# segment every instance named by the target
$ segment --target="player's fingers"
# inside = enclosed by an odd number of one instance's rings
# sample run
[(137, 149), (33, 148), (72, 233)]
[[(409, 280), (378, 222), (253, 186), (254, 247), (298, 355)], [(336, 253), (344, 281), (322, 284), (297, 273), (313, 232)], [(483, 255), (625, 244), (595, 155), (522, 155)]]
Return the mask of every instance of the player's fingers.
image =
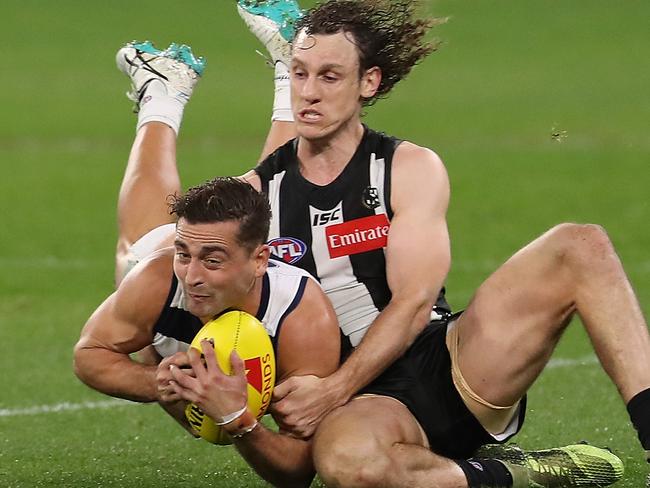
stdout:
[[(183, 370), (172, 364), (170, 367), (170, 371), (172, 379), (169, 383), (170, 387), (176, 383), (181, 387), (185, 389), (191, 390), (195, 390), (197, 385), (197, 379), (188, 374)], [(174, 387), (173, 389), (176, 393), (180, 393), (179, 392), (178, 388)]]
[(205, 377), (208, 374), (201, 358), (201, 352), (197, 349), (191, 346), (188, 352), (188, 357), (189, 363), (194, 373), (195, 377), (200, 379)]
[(189, 358), (187, 352), (182, 351), (176, 353), (169, 357), (170, 361), (170, 364), (173, 364), (181, 368), (190, 366)]
[(232, 367), (233, 376), (245, 377), (245, 366), (244, 362), (240, 356), (238, 355), (237, 351), (233, 349), (230, 355), (230, 359)]
[(170, 387), (179, 398), (189, 402), (196, 403), (198, 402), (198, 396), (193, 390), (184, 388), (180, 384), (175, 381), (171, 381), (169, 385)]
[(177, 384), (173, 381), (170, 381), (163, 392), (161, 392), (160, 397), (160, 401), (166, 403), (170, 403), (178, 401), (182, 399), (178, 393), (171, 387), (172, 383)]
[(206, 339), (201, 340), (201, 346), (203, 350), (205, 359), (207, 366), (208, 371), (217, 373), (224, 374), (220, 367), (216, 358), (216, 355), (212, 341)]
[(275, 386), (272, 397), (274, 402), (278, 402), (288, 395), (292, 391), (293, 391), (295, 387), (292, 378), (288, 378), (288, 379)]

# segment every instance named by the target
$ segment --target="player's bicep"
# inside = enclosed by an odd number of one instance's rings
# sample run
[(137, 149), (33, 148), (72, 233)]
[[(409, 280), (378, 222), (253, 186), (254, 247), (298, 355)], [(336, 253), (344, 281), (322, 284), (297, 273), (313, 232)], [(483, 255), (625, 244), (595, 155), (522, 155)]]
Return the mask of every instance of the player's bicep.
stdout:
[(292, 376), (313, 375), (321, 377), (327, 376), (336, 370), (339, 364), (340, 356), (340, 336), (337, 318), (332, 306), (328, 299), (318, 284), (310, 278), (307, 282), (303, 296), (299, 304), (286, 318), (282, 325), (278, 339), (278, 379), (282, 380)]
[(83, 329), (77, 348), (100, 348), (123, 354), (129, 354), (145, 347), (152, 342), (154, 326), (163, 308), (169, 289), (171, 270), (171, 259), (169, 255), (141, 263), (129, 273), (116, 292), (107, 298), (90, 317)]
[(86, 349), (99, 348), (122, 354), (128, 354), (137, 351), (150, 344), (152, 335), (151, 329), (141, 322), (132, 314), (122, 312), (119, 297), (114, 293), (98, 307), (88, 320), (82, 331), (80, 339), (77, 345), (77, 349)]
[(450, 261), (449, 237), (446, 224), (443, 220), (423, 222), (420, 218), (410, 218), (406, 216), (392, 221), (386, 256), (386, 266), (388, 283), (393, 295), (409, 295), (414, 291), (427, 289), (440, 288), (449, 269)]
[(428, 294), (435, 293), (441, 287), (450, 265), (450, 246), (446, 215), (449, 198), (449, 184), (447, 174), (441, 161), (432, 153), (417, 147), (417, 158), (404, 159), (393, 170), (393, 190), (392, 203), (394, 212), (389, 233), (386, 254), (388, 283), (394, 295), (408, 295), (419, 292)]

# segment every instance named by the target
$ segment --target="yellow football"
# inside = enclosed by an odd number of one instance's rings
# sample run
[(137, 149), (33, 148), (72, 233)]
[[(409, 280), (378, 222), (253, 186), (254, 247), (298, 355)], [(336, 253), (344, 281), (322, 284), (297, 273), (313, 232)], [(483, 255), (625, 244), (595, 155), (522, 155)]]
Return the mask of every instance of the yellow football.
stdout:
[[(204, 339), (213, 339), (216, 358), (219, 365), (226, 374), (231, 374), (230, 354), (234, 349), (244, 361), (248, 385), (248, 408), (258, 419), (262, 417), (269, 406), (275, 381), (276, 369), (274, 353), (271, 341), (261, 322), (251, 315), (242, 311), (230, 311), (205, 324), (192, 341), (191, 346), (202, 352), (200, 342)], [(190, 403), (185, 410), (185, 414), (190, 424), (200, 437), (215, 444), (227, 445), (233, 442), (223, 429), (215, 424), (197, 405)]]

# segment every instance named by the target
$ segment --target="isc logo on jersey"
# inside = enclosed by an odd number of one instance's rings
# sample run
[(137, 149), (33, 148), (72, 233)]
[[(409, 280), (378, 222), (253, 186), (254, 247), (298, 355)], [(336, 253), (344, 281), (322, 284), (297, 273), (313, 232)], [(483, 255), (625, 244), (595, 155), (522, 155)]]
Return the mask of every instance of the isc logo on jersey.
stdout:
[(340, 222), (341, 220), (342, 209), (339, 203), (339, 206), (329, 211), (320, 211), (311, 207), (310, 208), (312, 215), (312, 226), (315, 227), (326, 225), (330, 223)]
[(293, 264), (294, 263), (303, 257), (306, 251), (307, 247), (305, 243), (298, 239), (289, 237), (279, 237), (271, 240), (267, 243), (273, 256), (289, 264)]

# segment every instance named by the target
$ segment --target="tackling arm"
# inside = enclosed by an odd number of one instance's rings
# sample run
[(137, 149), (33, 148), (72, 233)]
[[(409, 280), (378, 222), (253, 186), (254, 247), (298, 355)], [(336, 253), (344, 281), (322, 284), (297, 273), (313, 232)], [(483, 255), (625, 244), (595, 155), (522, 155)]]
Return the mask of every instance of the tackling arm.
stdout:
[(284, 422), (296, 435), (310, 436), (322, 418), (332, 409), (344, 404), (358, 391), (369, 383), (405, 351), (428, 322), (431, 311), (450, 267), (450, 246), (446, 220), (446, 213), (449, 197), (449, 184), (447, 174), (441, 160), (432, 151), (405, 142), (398, 147), (393, 160), (391, 202), (394, 212), (390, 225), (386, 254), (386, 275), (393, 298), (373, 322), (359, 345), (338, 371), (326, 378), (293, 378), (275, 390), (276, 409), (282, 414)]
[(360, 344), (337, 372), (328, 379), (334, 391), (339, 391), (339, 404), (344, 403), (361, 388), (367, 385), (389, 365), (402, 355), (430, 320), (430, 314), (450, 268), (451, 257), (446, 215), (449, 197), (449, 184), (447, 174), (442, 162), (432, 151), (404, 142), (396, 151), (392, 175), (392, 202), (394, 216), (391, 221), (386, 252), (386, 269), (388, 284), (392, 294), (391, 301), (372, 323)]

